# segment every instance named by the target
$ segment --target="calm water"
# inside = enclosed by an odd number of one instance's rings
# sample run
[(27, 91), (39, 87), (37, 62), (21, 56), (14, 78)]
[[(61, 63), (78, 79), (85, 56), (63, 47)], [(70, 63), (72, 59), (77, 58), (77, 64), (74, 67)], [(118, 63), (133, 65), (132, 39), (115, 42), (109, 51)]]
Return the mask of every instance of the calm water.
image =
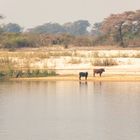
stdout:
[(0, 140), (140, 140), (140, 83), (138, 82), (133, 83), (129, 82), (95, 82), (97, 83), (91, 82), (86, 83), (84, 82), (80, 83), (76, 81), (75, 82), (61, 81), (56, 82), (0, 82)]

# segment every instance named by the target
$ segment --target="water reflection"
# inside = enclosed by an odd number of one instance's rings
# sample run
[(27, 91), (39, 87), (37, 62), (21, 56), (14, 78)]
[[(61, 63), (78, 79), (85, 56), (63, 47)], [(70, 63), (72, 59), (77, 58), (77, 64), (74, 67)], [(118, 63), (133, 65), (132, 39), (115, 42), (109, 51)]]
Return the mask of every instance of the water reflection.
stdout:
[(98, 82), (93, 82), (93, 88), (94, 86), (93, 91), (94, 95), (95, 93), (98, 94), (102, 93), (102, 87), (103, 83), (100, 81)]
[(136, 82), (132, 83), (128, 82), (89, 82), (83, 81), (79, 82), (73, 81), (54, 81), (50, 82), (1, 82), (0, 85), (0, 139), (3, 140), (60, 140), (103, 140), (140, 140), (140, 135), (139, 131), (140, 129), (140, 88), (140, 83)]
[(87, 86), (88, 82), (86, 81), (79, 81), (79, 85), (82, 86), (83, 85)]

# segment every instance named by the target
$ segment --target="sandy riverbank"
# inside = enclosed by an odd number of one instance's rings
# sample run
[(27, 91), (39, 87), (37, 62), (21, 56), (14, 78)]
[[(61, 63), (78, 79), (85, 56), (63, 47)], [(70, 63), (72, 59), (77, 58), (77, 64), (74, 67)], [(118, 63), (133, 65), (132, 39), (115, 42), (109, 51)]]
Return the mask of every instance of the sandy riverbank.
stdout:
[[(107, 49), (100, 47), (98, 48), (103, 48), (98, 50), (91, 48), (93, 49), (82, 47), (84, 48), (71, 48), (67, 49), (61, 48), (54, 48), (50, 47), (52, 48), (42, 48), (41, 50), (37, 49), (23, 50), (18, 50), (14, 52), (2, 51), (0, 51), (1, 69), (0, 71), (6, 71), (11, 72), (11, 70), (18, 71), (20, 70), (24, 73), (31, 72), (38, 70), (40, 73), (45, 71), (50, 72), (55, 72), (55, 73), (60, 76), (51, 77), (23, 78), (13, 78), (9, 80), (20, 81), (58, 81), (62, 80), (69, 81), (77, 81), (79, 80), (78, 76), (79, 72), (88, 72), (89, 76), (87, 81), (140, 81), (140, 49), (138, 49), (132, 50), (131, 48), (122, 50), (122, 48), (112, 49)], [(92, 77), (94, 68), (103, 68), (106, 70), (105, 71), (100, 79), (100, 77)]]
[[(118, 82), (140, 82), (140, 75), (105, 75), (107, 76), (97, 77), (99, 76), (95, 77), (88, 77), (87, 81), (96, 81), (94, 82), (99, 81)], [(62, 76), (58, 76), (46, 77), (42, 77), (26, 78), (11, 78), (10, 81), (79, 81), (79, 80), (78, 76), (74, 76), (64, 75)], [(82, 77), (81, 81), (85, 81), (84, 77), (83, 79)]]

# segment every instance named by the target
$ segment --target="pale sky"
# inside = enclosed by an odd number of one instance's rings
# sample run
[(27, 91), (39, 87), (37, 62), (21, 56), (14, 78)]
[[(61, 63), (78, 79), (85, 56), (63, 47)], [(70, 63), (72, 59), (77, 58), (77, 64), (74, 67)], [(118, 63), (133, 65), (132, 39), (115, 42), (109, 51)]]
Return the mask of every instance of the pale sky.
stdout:
[(0, 0), (0, 14), (1, 14), (6, 17), (5, 18), (5, 19), (0, 21), (2, 23), (10, 23), (8, 22), (16, 23), (22, 26), (27, 28), (32, 27), (43, 24), (49, 22), (57, 22), (61, 24), (65, 23), (66, 22), (72, 22), (81, 19), (87, 20), (92, 24), (96, 22), (100, 22), (101, 21), (108, 16), (113, 13), (120, 13), (126, 11), (136, 10), (140, 9), (140, 1), (138, 0)]

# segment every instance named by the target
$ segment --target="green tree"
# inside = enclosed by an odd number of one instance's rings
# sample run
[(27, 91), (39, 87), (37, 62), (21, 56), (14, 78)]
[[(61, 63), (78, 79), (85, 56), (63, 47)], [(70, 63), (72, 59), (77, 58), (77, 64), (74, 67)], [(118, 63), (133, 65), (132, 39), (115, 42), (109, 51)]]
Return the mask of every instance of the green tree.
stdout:
[(87, 29), (90, 25), (88, 21), (86, 20), (80, 20), (76, 21), (72, 23), (67, 23), (63, 25), (67, 33), (71, 34), (72, 35), (87, 35), (88, 33)]
[[(3, 31), (3, 28), (1, 24), (0, 27), (0, 35)], [(5, 17), (3, 15), (0, 15), (0, 20), (1, 20)]]
[(101, 26), (102, 26), (102, 22), (98, 22), (94, 23), (94, 24), (90, 33), (91, 35), (96, 36), (102, 35)]
[(32, 33), (47, 34), (45, 33), (50, 34), (62, 34), (64, 33), (74, 35), (84, 35), (88, 34), (87, 27), (90, 25), (88, 21), (86, 20), (80, 20), (76, 21), (72, 23), (66, 23), (63, 25), (61, 25), (57, 23), (47, 23), (36, 27), (28, 30), (28, 31)]
[(29, 29), (29, 32), (36, 33), (43, 33), (56, 34), (65, 32), (65, 31), (61, 25), (57, 23), (48, 23), (41, 25), (31, 29)]
[(21, 27), (19, 27), (21, 26), (15, 23), (10, 23), (5, 25), (4, 26), (3, 28), (4, 32), (12, 32), (10, 33), (14, 32), (12, 33), (18, 33), (22, 32), (23, 28)]

